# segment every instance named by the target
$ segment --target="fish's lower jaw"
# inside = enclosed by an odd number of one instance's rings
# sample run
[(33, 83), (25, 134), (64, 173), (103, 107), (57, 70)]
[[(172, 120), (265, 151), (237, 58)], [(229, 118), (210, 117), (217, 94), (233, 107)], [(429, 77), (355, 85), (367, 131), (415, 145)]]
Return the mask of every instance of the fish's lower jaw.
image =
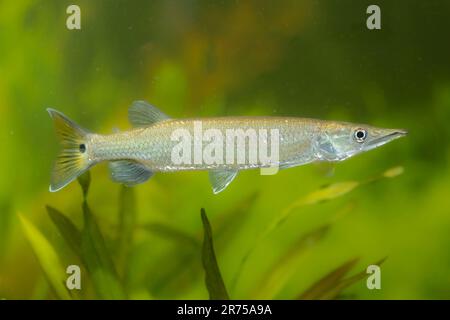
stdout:
[(327, 156), (320, 154), (316, 154), (316, 158), (318, 161), (333, 162), (340, 162), (345, 160), (357, 154), (358, 153), (352, 153), (350, 154), (345, 154), (337, 155), (337, 154), (330, 156), (332, 155), (327, 155)]

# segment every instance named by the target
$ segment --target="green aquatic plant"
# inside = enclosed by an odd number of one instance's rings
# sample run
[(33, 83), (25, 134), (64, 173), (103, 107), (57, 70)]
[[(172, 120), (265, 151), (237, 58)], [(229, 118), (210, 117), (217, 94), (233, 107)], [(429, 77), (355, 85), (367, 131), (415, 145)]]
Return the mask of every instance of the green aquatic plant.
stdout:
[(296, 266), (298, 265), (298, 261), (304, 253), (315, 245), (326, 236), (330, 228), (331, 224), (325, 224), (305, 234), (300, 236), (298, 240), (293, 243), (288, 249), (265, 274), (263, 278), (264, 280), (257, 284), (252, 296), (259, 299), (269, 299), (274, 298), (290, 279), (296, 271)]
[(204, 237), (202, 249), (202, 261), (205, 272), (205, 283), (209, 293), (210, 299), (217, 300), (228, 300), (229, 296), (226, 289), (220, 272), (215, 253), (213, 243), (212, 230), (204, 209), (202, 207), (201, 212), (201, 217), (203, 225), (204, 231)]
[[(157, 237), (173, 244), (167, 251), (160, 263), (168, 267), (159, 270), (158, 277), (152, 277), (153, 279), (150, 290), (162, 294), (169, 293), (174, 291), (181, 292), (187, 288), (184, 285), (187, 281), (194, 282), (199, 279), (202, 271), (202, 266), (200, 262), (200, 256), (203, 234), (203, 230), (197, 230), (195, 234), (191, 234), (179, 228), (167, 223), (154, 222), (138, 226), (138, 230), (142, 229)], [(221, 251), (226, 250), (231, 244), (233, 239), (239, 232), (250, 214), (251, 210), (259, 196), (259, 192), (252, 192), (235, 203), (231, 207), (219, 212), (219, 214), (214, 216), (211, 223), (215, 226), (214, 231), (214, 238), (215, 248)]]
[(313, 191), (293, 202), (289, 205), (277, 216), (274, 219), (264, 232), (262, 236), (266, 236), (282, 223), (287, 220), (294, 210), (303, 206), (323, 203), (343, 196), (349, 193), (357, 188), (382, 179), (385, 178), (393, 178), (403, 173), (404, 169), (400, 166), (391, 168), (378, 175), (362, 181), (348, 181), (338, 182), (320, 187), (319, 189)]
[[(139, 225), (137, 221), (136, 198), (133, 188), (121, 187), (118, 199), (117, 225), (113, 229), (116, 235), (105, 237), (88, 203), (88, 198), (91, 180), (89, 171), (78, 178), (82, 193), (81, 209), (83, 220), (83, 227), (79, 227), (65, 214), (51, 206), (46, 206), (47, 213), (67, 246), (80, 264), (85, 275), (82, 292), (68, 290), (65, 286), (66, 275), (62, 259), (50, 242), (28, 219), (20, 214), (20, 220), (24, 231), (35, 253), (55, 297), (61, 299), (148, 299), (162, 295), (165, 290), (188, 278), (192, 281), (203, 272), (205, 286), (211, 299), (218, 300), (231, 299), (221, 273), (216, 253), (216, 241), (221, 252), (234, 236), (258, 198), (258, 193), (251, 194), (214, 220), (217, 225), (213, 236), (211, 224), (203, 207), (201, 211), (202, 231), (195, 235), (168, 224), (155, 222)], [(272, 265), (248, 294), (249, 298), (269, 299), (277, 297), (279, 293), (298, 272), (298, 265), (301, 257), (323, 239), (337, 220), (333, 220), (299, 236)], [(174, 245), (174, 251), (169, 253), (173, 262), (173, 268), (168, 268), (154, 280), (157, 286), (143, 288), (139, 290), (130, 285), (131, 262), (135, 235), (137, 231), (144, 231), (152, 234), (158, 238), (167, 240)], [(306, 205), (313, 205), (340, 197), (350, 192), (359, 186), (376, 181), (382, 178), (391, 178), (403, 173), (403, 167), (395, 167), (384, 172), (380, 175), (361, 182), (352, 181), (336, 183), (319, 189), (301, 197), (290, 205), (265, 229), (262, 235), (266, 236), (284, 221), (294, 209)], [(344, 289), (366, 277), (365, 271), (346, 277), (358, 260), (353, 258), (320, 279), (296, 298), (303, 299), (331, 299), (340, 298)], [(249, 250), (243, 261), (250, 258)], [(231, 283), (239, 280), (236, 276)]]
[(92, 214), (86, 202), (84, 200), (83, 207), (84, 227), (82, 233), (82, 249), (83, 259), (86, 263), (86, 268), (91, 278), (92, 282), (99, 297), (107, 299), (121, 299), (127, 297), (124, 291), (118, 276), (117, 270), (109, 252), (102, 234), (93, 215)]
[(276, 215), (259, 236), (250, 248), (246, 252), (240, 263), (237, 271), (233, 279), (231, 287), (234, 288), (243, 269), (249, 258), (254, 251), (263, 240), (289, 218), (294, 211), (296, 209), (304, 206), (320, 204), (343, 196), (351, 192), (357, 188), (375, 182), (384, 178), (393, 178), (399, 176), (404, 172), (404, 168), (401, 166), (397, 166), (389, 169), (380, 174), (362, 181), (350, 181), (338, 182), (321, 187), (301, 197), (287, 206), (280, 214)]
[(49, 216), (70, 248), (83, 264), (87, 271), (98, 298), (107, 299), (118, 299), (127, 298), (119, 278), (118, 273), (99, 227), (87, 203), (87, 199), (90, 183), (90, 175), (88, 171), (79, 178), (79, 182), (83, 192), (83, 196), (82, 209), (84, 221), (84, 225), (81, 231), (72, 223), (70, 219), (54, 208), (47, 206)]
[(20, 221), (24, 232), (33, 249), (34, 252), (38, 260), (46, 278), (58, 298), (63, 299), (72, 299), (64, 284), (65, 282), (65, 275), (63, 266), (54, 248), (41, 232), (23, 215), (19, 214)]
[[(346, 278), (345, 277), (356, 264), (359, 259), (355, 258), (347, 261), (339, 266), (310, 286), (306, 291), (299, 295), (298, 299), (305, 300), (326, 300), (338, 298), (344, 289), (366, 278), (367, 274), (366, 269), (354, 275)], [(385, 258), (375, 263), (375, 265), (381, 265), (387, 259)]]
[(58, 229), (60, 234), (66, 242), (68, 246), (73, 252), (77, 257), (82, 258), (82, 247), (81, 249), (82, 236), (80, 230), (73, 224), (71, 220), (55, 208), (46, 205), (47, 212), (53, 223)]

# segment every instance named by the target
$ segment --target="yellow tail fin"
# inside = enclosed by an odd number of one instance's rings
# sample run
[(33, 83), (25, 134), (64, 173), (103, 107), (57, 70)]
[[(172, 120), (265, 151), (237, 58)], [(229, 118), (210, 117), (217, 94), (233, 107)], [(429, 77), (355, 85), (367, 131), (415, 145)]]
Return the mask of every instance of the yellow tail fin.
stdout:
[(48, 108), (47, 110), (54, 122), (55, 130), (62, 146), (62, 150), (57, 157), (54, 166), (51, 176), (51, 181), (49, 189), (50, 192), (55, 192), (61, 189), (87, 170), (90, 166), (87, 147), (86, 136), (88, 132), (77, 125), (63, 114), (53, 109)]

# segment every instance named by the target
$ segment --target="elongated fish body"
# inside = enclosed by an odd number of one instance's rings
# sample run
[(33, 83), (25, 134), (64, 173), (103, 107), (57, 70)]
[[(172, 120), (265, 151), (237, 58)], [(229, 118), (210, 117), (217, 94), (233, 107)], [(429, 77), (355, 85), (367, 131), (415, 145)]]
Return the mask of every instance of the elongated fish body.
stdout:
[[(313, 143), (320, 127), (320, 121), (308, 119), (281, 117), (224, 117), (222, 118), (187, 119), (180, 120), (176, 119), (170, 119), (156, 123), (149, 127), (140, 128), (108, 135), (90, 134), (87, 138), (91, 151), (90, 156), (95, 162), (128, 159), (143, 163), (154, 172), (165, 172), (187, 170), (209, 170), (213, 169), (240, 170), (260, 168), (266, 165), (258, 159), (255, 163), (244, 162), (240, 164), (237, 160), (237, 151), (233, 152), (235, 161), (227, 164), (225, 151), (221, 161), (210, 164), (193, 160), (195, 152), (191, 152), (192, 161), (187, 163), (173, 164), (172, 159), (172, 152), (179, 142), (172, 137), (174, 130), (184, 130), (195, 140), (195, 127), (201, 125), (202, 131), (217, 130), (226, 139), (227, 133), (242, 130), (245, 134), (249, 129), (256, 133), (264, 129), (268, 134), (270, 140), (270, 132), (276, 129), (279, 133), (279, 160), (271, 165), (286, 166), (292, 164), (304, 164), (318, 159), (314, 152)], [(248, 155), (251, 147), (250, 143), (246, 143), (242, 152)], [(204, 147), (208, 142), (199, 141)]]
[(145, 182), (156, 172), (165, 172), (191, 170), (208, 170), (214, 193), (220, 192), (228, 186), (240, 170), (260, 168), (265, 169), (283, 169), (317, 161), (340, 161), (362, 152), (370, 150), (405, 135), (407, 131), (396, 129), (383, 129), (365, 125), (341, 122), (289, 117), (230, 117), (179, 119), (172, 119), (156, 108), (142, 101), (135, 101), (129, 109), (129, 120), (135, 126), (132, 130), (105, 135), (91, 133), (80, 127), (61, 113), (52, 109), (47, 109), (55, 123), (55, 127), (63, 148), (55, 163), (51, 178), (50, 191), (54, 192), (61, 189), (93, 165), (105, 161), (109, 161), (111, 176), (113, 180), (130, 186)]

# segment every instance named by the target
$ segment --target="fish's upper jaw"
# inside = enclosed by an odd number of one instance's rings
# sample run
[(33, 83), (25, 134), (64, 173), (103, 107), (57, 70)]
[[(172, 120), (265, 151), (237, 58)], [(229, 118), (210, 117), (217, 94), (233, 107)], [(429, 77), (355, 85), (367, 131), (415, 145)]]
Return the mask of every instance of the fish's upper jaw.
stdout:
[(386, 129), (381, 132), (382, 133), (374, 137), (368, 141), (365, 145), (363, 149), (366, 150), (372, 150), (370, 149), (376, 148), (392, 141), (399, 138), (406, 136), (409, 132), (403, 129)]

